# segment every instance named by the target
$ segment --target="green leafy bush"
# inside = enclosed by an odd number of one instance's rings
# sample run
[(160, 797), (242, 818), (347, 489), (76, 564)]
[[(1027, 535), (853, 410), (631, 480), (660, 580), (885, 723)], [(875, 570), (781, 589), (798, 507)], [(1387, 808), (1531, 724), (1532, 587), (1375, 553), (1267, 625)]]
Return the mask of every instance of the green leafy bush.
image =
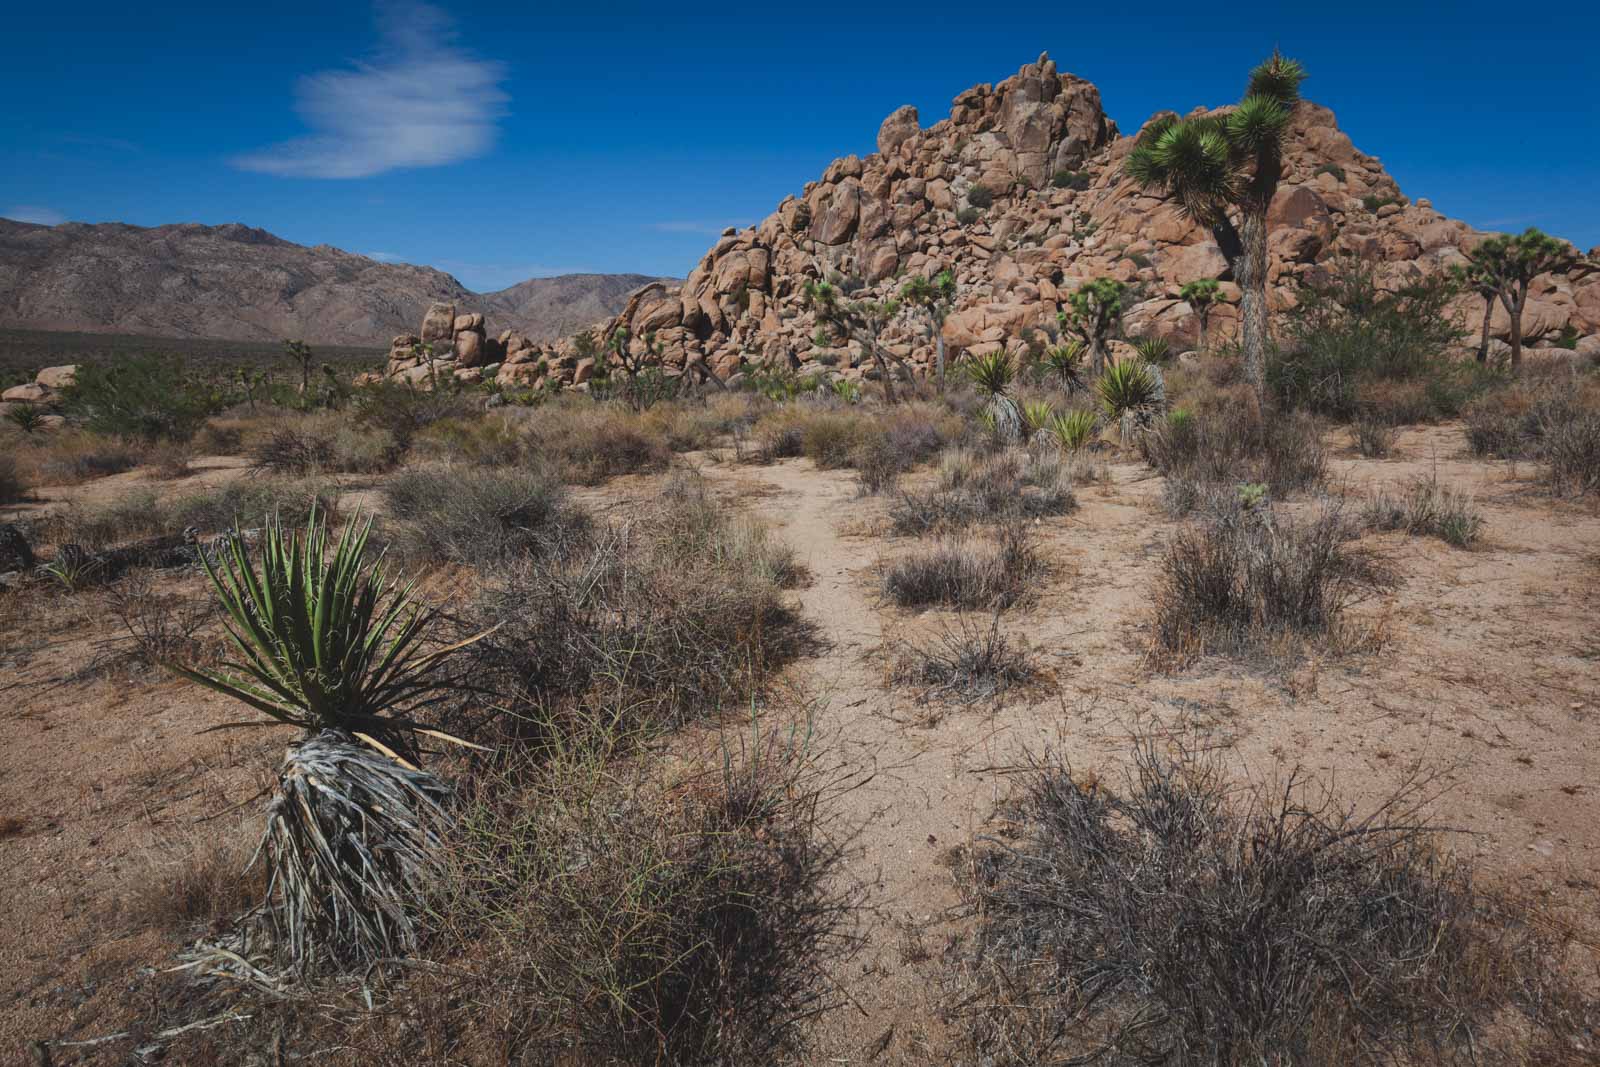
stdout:
[(974, 184), (968, 191), (966, 195), (966, 202), (974, 208), (985, 209), (992, 205), (994, 198), (994, 193), (983, 184)]
[(1056, 188), (1076, 190), (1080, 191), (1088, 188), (1090, 181), (1089, 174), (1068, 169), (1063, 169), (1055, 172), (1050, 183)]
[(225, 404), (225, 396), (190, 373), (181, 358), (157, 355), (138, 355), (114, 364), (80, 364), (75, 380), (63, 390), (63, 407), (91, 430), (98, 433), (153, 442), (157, 440), (189, 440), (208, 418)]

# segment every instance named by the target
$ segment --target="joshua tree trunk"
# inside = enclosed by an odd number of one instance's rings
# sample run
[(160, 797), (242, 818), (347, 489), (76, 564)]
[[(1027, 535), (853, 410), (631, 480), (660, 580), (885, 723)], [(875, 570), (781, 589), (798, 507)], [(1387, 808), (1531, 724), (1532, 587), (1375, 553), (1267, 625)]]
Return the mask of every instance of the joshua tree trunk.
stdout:
[(1089, 337), (1090, 360), (1091, 372), (1095, 377), (1099, 377), (1104, 371), (1104, 356), (1101, 337), (1098, 333), (1091, 333)]
[(866, 346), (871, 357), (882, 378), (886, 402), (891, 405), (895, 404), (897, 400), (892, 381), (892, 375), (889, 367), (880, 350), (876, 333), (869, 338)]
[(1203, 354), (1207, 349), (1207, 344), (1206, 339), (1209, 314), (1209, 305), (1203, 305), (1198, 313), (1199, 323), (1199, 336), (1198, 341), (1199, 349)]
[(1500, 294), (1501, 299), (1508, 312), (1509, 321), (1510, 361), (1513, 372), (1520, 367), (1522, 356), (1522, 317), (1527, 295), (1527, 283), (1523, 282), (1514, 292), (1508, 289)]
[(1485, 294), (1485, 306), (1480, 343), (1477, 355), (1477, 362), (1482, 365), (1487, 365), (1490, 339), (1491, 322), (1494, 303), (1494, 294)]
[(936, 372), (938, 394), (943, 395), (945, 391), (945, 372), (946, 356), (945, 343), (942, 333), (942, 324), (936, 320), (935, 325), (936, 355)]
[(1242, 211), (1240, 234), (1242, 248), (1234, 271), (1241, 289), (1242, 339), (1246, 375), (1256, 392), (1258, 404), (1265, 401), (1264, 366), (1268, 332), (1266, 288), (1268, 231), (1265, 202), (1247, 204)]

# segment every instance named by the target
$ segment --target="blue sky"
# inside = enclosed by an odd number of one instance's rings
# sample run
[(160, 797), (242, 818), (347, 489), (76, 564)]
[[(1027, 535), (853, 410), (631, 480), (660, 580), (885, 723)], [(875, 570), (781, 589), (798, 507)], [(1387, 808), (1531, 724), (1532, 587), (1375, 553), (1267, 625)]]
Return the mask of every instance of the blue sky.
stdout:
[(1600, 243), (1600, 118), (1591, 78), (1600, 43), (1600, 4), (1557, 3), (1523, 15), (1487, 4), (1171, 5), (974, 4), (733, 5), (309, 3), (286, 0), (270, 5), (122, 4), (29, 5), (7, 16), (9, 51), (0, 75), (1, 216), (39, 221), (248, 222), (292, 240), (439, 266), (481, 291), (542, 274), (584, 270), (685, 274), (723, 225), (755, 222), (839, 155), (871, 152), (880, 119), (904, 102), (918, 105), (925, 126), (948, 114), (950, 99), (973, 83), (998, 81), (1047, 49), (1060, 66), (1099, 84), (1108, 112), (1127, 132), (1158, 108), (1222, 104), (1237, 98), (1247, 68), (1277, 44), (1311, 69), (1306, 95), (1333, 108), (1359, 148), (1380, 156), (1405, 191), (1484, 228), (1542, 227), (1587, 248)]

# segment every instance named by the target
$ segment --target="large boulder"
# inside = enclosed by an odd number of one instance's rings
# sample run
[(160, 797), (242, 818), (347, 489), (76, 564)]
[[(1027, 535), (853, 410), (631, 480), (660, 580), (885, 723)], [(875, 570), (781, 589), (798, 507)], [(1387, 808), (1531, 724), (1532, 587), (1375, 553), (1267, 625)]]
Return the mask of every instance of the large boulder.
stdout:
[(78, 367), (74, 365), (59, 365), (45, 368), (39, 371), (35, 378), (35, 383), (53, 391), (60, 391), (74, 384)]
[(446, 303), (435, 303), (430, 306), (424, 316), (421, 329), (420, 339), (423, 344), (453, 341), (455, 323), (457, 318), (455, 305)]
[(877, 137), (877, 146), (879, 153), (885, 156), (895, 154), (902, 144), (916, 136), (920, 129), (918, 109), (911, 105), (903, 105), (888, 116), (881, 125)]

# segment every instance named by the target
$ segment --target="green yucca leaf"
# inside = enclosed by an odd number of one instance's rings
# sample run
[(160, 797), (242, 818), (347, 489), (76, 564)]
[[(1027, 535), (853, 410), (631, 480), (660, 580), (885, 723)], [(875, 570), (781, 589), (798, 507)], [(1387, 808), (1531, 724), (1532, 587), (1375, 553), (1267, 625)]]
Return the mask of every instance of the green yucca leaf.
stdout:
[(414, 583), (387, 582), (383, 559), (365, 560), (372, 519), (351, 521), (330, 551), (327, 521), (314, 507), (304, 530), (287, 530), (276, 514), (263, 532), (258, 566), (237, 528), (226, 540), (215, 561), (202, 552), (202, 564), (226, 615), (225, 626), (238, 657), (214, 673), (169, 663), (177, 673), (237, 700), (278, 722), (316, 733), (331, 729), (368, 737), (387, 749), (414, 755), (416, 723), (404, 715), (437, 700), (439, 668), (446, 656), (475, 640), (425, 653), (420, 648), (437, 614), (415, 601)]
[(1165, 338), (1153, 336), (1142, 338), (1134, 343), (1134, 347), (1142, 360), (1148, 363), (1162, 363), (1170, 356), (1171, 350), (1170, 342)]
[(1048, 350), (1045, 355), (1044, 362), (1049, 371), (1055, 375), (1061, 385), (1071, 392), (1082, 388), (1082, 370), (1087, 348), (1086, 344), (1080, 339), (1072, 339)]
[(1052, 423), (1055, 417), (1055, 412), (1052, 405), (1047, 400), (1034, 400), (1024, 404), (1022, 410), (1023, 420), (1032, 434), (1045, 429)]
[(1078, 451), (1087, 445), (1092, 439), (1098, 427), (1098, 418), (1094, 412), (1085, 410), (1074, 410), (1059, 415), (1050, 423), (1049, 430), (1062, 449), (1069, 451)]
[(1246, 98), (1256, 96), (1265, 97), (1276, 101), (1286, 107), (1292, 107), (1300, 98), (1300, 86), (1307, 76), (1306, 68), (1298, 61), (1285, 57), (1275, 49), (1273, 55), (1251, 71), (1245, 94)]
[(1124, 412), (1137, 410), (1154, 402), (1157, 394), (1156, 378), (1148, 365), (1139, 360), (1128, 359), (1109, 365), (1095, 385), (1103, 408), (1111, 418), (1119, 418)]
[(979, 392), (991, 397), (1006, 395), (1015, 378), (1016, 370), (1015, 365), (1009, 354), (1003, 351), (997, 351), (970, 359), (965, 365), (967, 375)]
[(1268, 96), (1248, 96), (1227, 117), (1228, 140), (1238, 149), (1246, 153), (1255, 154), (1277, 147), (1290, 120), (1290, 110), (1278, 101)]

